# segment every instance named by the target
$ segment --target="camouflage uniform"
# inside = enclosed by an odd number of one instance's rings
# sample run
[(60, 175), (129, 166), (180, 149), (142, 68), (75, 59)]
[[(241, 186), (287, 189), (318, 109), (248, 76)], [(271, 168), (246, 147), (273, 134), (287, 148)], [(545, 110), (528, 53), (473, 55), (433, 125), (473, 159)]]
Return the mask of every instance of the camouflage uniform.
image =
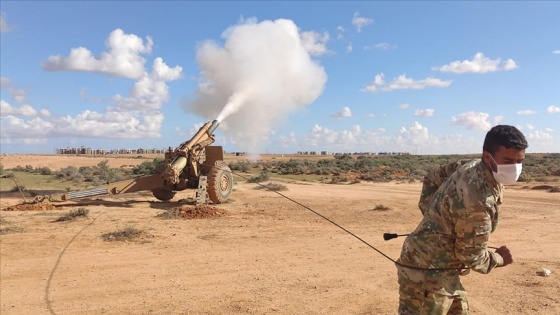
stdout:
[[(469, 314), (466, 293), (458, 276), (467, 274), (471, 270), (486, 274), (497, 266), (503, 265), (503, 258), (498, 254), (486, 250), (489, 234), (495, 230), (498, 220), (498, 210), (502, 200), (503, 186), (496, 182), (491, 171), (479, 159), (474, 160), (463, 160), (443, 167), (425, 177), (419, 205), (424, 216), (417, 228), (405, 239), (400, 257), (397, 261), (399, 287), (399, 314)], [(433, 269), (444, 268), (439, 270), (422, 270), (427, 267)]]

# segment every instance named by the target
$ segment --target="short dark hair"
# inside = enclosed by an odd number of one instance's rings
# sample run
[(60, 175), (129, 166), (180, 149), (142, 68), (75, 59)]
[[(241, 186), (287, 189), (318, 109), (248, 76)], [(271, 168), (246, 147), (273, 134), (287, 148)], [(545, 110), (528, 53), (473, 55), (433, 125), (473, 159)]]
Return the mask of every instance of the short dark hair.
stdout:
[(493, 154), (497, 151), (500, 146), (504, 146), (506, 148), (526, 149), (528, 146), (527, 140), (521, 131), (519, 131), (516, 127), (507, 125), (497, 125), (490, 129), (487, 133), (484, 142), (483, 146), (483, 150)]

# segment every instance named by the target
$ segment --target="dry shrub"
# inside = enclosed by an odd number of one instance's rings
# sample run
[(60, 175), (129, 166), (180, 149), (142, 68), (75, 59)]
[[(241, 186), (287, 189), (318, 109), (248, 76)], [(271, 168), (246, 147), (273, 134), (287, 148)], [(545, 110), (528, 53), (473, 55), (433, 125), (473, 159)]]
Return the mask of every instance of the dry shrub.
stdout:
[(51, 210), (55, 210), (58, 208), (54, 205), (49, 203), (23, 203), (25, 204), (20, 204), (7, 207), (7, 208), (3, 209), (3, 211), (40, 211)]
[(531, 188), (534, 190), (550, 190), (554, 187), (550, 185), (538, 185)]
[(9, 227), (4, 227), (0, 228), (0, 235), (3, 235), (16, 233), (20, 233), (24, 232), (24, 228), (19, 227), (15, 226), (7, 226)]
[(184, 206), (176, 207), (168, 210), (156, 216), (165, 219), (197, 219), (215, 217), (225, 215), (226, 211), (218, 208), (206, 205), (202, 205), (190, 206), (186, 205)]
[(118, 241), (122, 242), (129, 241), (134, 241), (140, 238), (146, 234), (144, 231), (133, 227), (126, 227), (126, 228), (113, 232), (103, 234), (102, 237), (105, 241)]
[(284, 191), (288, 190), (288, 187), (285, 185), (280, 183), (274, 182), (269, 182), (269, 183), (265, 185), (261, 185), (255, 188), (258, 189), (267, 189), (271, 191)]
[(80, 217), (87, 217), (90, 211), (82, 207), (79, 208), (74, 210), (72, 210), (55, 220), (55, 222), (66, 221), (71, 221), (76, 219)]
[(380, 211), (386, 211), (391, 209), (391, 208), (382, 204), (378, 204), (378, 206), (377, 204), (373, 210)]

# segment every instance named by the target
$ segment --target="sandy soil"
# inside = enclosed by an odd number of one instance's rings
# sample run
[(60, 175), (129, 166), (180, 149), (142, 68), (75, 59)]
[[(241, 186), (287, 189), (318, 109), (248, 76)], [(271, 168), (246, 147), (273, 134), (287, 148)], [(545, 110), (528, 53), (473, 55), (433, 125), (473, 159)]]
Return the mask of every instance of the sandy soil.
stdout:
[[(51, 209), (35, 211), (0, 211), (1, 227), (19, 231), (0, 235), (0, 314), (21, 314), (396, 314), (398, 288), (394, 264), (364, 242), (394, 259), (399, 255), (402, 238), (383, 241), (383, 232), (409, 233), (421, 219), (416, 205), (421, 186), (417, 183), (364, 183), (345, 185), (286, 183), (288, 190), (280, 193), (294, 200), (240, 181), (235, 187), (229, 202), (212, 206), (223, 211), (223, 215), (199, 219), (162, 219), (159, 215), (179, 206), (189, 207), (177, 200), (193, 197), (194, 191), (182, 191), (170, 202), (160, 202), (147, 193), (113, 196), (62, 203)], [(560, 249), (560, 194), (535, 189), (519, 184), (507, 188), (498, 228), (491, 240), (492, 246), (509, 245), (516, 261), (512, 265), (494, 270), (490, 275), (470, 274), (462, 279), (470, 295), (472, 314), (560, 314)], [(146, 234), (135, 242), (106, 242), (102, 236), (128, 227), (144, 230)], [(71, 221), (56, 222), (57, 218), (78, 207), (89, 210), (89, 217)], [(3, 209), (21, 202), (17, 194), (1, 193)], [(544, 267), (553, 273), (546, 278), (536, 274)], [(61, 163), (42, 157), (40, 163)], [(24, 155), (18, 165), (31, 164)], [(122, 161), (110, 161), (111, 166), (127, 164)], [(388, 206), (389, 210), (375, 210), (376, 205)], [(7, 157), (3, 156), (2, 164), (8, 168)]]

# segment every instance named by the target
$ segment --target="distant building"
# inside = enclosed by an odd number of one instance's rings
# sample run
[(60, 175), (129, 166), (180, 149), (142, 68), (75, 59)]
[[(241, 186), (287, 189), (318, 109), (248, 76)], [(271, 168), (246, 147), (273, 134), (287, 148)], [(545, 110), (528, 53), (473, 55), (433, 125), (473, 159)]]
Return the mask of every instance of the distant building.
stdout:
[(56, 148), (55, 150), (56, 154), (77, 155), (96, 155), (119, 154), (162, 154), (166, 152), (166, 149), (159, 149), (155, 148), (147, 149), (143, 148), (135, 149), (128, 149), (124, 148), (107, 150), (108, 149), (90, 149), (92, 148), (81, 146), (83, 147), (78, 147)]

